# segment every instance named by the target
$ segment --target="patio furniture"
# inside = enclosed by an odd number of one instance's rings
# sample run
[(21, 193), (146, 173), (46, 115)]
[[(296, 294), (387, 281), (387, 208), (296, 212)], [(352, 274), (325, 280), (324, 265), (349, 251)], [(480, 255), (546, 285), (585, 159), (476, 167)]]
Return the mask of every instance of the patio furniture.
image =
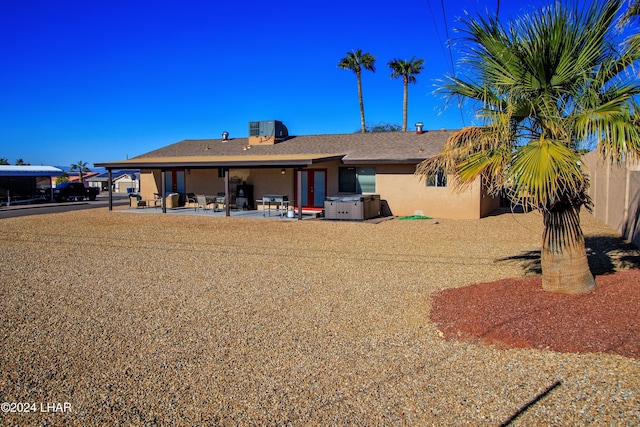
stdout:
[(152, 203), (155, 208), (162, 207), (162, 198), (159, 193), (154, 193), (154, 200), (149, 202)]
[(219, 192), (218, 195), (214, 196), (207, 196), (207, 201), (214, 206), (213, 208), (214, 212), (220, 212), (224, 210), (225, 206), (225, 198), (224, 193), (220, 194)]
[(141, 195), (131, 193), (129, 196), (130, 204), (130, 208), (137, 208), (146, 207), (147, 205), (146, 201), (142, 200), (140, 196)]
[(177, 208), (179, 204), (179, 193), (168, 193), (166, 197), (166, 208), (170, 209), (171, 208)]
[(193, 193), (187, 193), (185, 197), (185, 207), (195, 207), (197, 206), (197, 202), (196, 195)]
[(263, 195), (262, 199), (255, 200), (257, 202), (261, 202), (262, 206), (263, 216), (267, 216), (266, 215), (268, 211), (268, 216), (271, 216), (272, 206), (275, 211), (279, 216), (283, 216), (286, 212), (290, 203), (292, 203), (288, 200), (288, 196), (280, 195)]
[(196, 195), (196, 205), (195, 209), (196, 213), (199, 209), (203, 209), (206, 211), (205, 212), (210, 209), (208, 205), (209, 205), (207, 198), (205, 195)]

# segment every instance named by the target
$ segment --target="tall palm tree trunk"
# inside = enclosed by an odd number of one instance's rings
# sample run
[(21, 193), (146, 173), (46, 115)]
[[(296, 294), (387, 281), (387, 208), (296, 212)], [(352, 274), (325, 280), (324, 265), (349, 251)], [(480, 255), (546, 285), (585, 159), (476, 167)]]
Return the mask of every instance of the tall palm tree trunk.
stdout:
[(361, 73), (357, 73), (357, 78), (358, 94), (360, 110), (361, 122), (361, 131), (362, 133), (366, 133), (365, 117), (364, 112), (364, 107), (362, 91), (361, 82)]
[(592, 291), (596, 286), (594, 278), (589, 268), (586, 252), (584, 236), (580, 224), (580, 207), (569, 206), (562, 204), (559, 208), (543, 212), (544, 223), (543, 242), (541, 255), (542, 275), (542, 286), (544, 290), (553, 292), (573, 294)]
[(406, 132), (407, 126), (407, 122), (408, 100), (408, 80), (406, 76), (404, 78), (403, 99), (403, 117), (402, 132)]

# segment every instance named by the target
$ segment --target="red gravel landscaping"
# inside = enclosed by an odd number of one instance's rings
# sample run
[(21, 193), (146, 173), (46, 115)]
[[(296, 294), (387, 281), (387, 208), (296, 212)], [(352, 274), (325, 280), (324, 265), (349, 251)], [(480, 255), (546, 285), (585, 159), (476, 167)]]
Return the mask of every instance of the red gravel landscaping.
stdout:
[(540, 277), (512, 278), (445, 290), (434, 295), (431, 319), (444, 334), (445, 339), (455, 339), (491, 345), (501, 348), (532, 348), (574, 353), (597, 352), (616, 354), (640, 359), (640, 270), (634, 269), (596, 277), (597, 289), (589, 293), (577, 295), (566, 295), (550, 293), (542, 290)]

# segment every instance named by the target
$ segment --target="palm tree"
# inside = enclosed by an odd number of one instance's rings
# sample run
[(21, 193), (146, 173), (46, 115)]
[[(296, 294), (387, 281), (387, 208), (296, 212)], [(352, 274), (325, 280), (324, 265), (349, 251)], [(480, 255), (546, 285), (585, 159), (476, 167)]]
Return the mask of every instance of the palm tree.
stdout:
[(29, 164), (25, 162), (22, 158), (20, 158), (16, 160), (15, 165), (20, 166), (28, 166)]
[(403, 115), (402, 132), (406, 132), (407, 124), (408, 92), (408, 83), (416, 83), (416, 77), (423, 69), (424, 60), (413, 57), (409, 60), (393, 59), (387, 64), (391, 70), (391, 79), (402, 77), (404, 89), (403, 94)]
[(640, 0), (632, 0), (629, 2), (629, 6), (627, 10), (621, 19), (621, 24), (625, 24), (632, 18), (640, 16)]
[(84, 184), (84, 180), (83, 175), (85, 172), (89, 172), (91, 170), (87, 167), (87, 163), (82, 161), (78, 161), (77, 163), (71, 164), (71, 169), (70, 169), (72, 172), (77, 171), (79, 172), (79, 180), (81, 184)]
[(425, 177), (443, 168), (452, 174), (458, 185), (465, 187), (480, 178), (494, 196), (506, 189), (513, 201), (528, 204), (542, 213), (544, 227), (541, 256), (543, 289), (556, 292), (571, 293), (585, 292), (595, 288), (595, 281), (589, 269), (579, 215), (582, 206), (590, 207), (587, 179), (578, 150), (590, 143), (606, 161), (618, 162), (640, 158), (640, 129), (637, 125), (638, 106), (634, 97), (640, 93), (640, 84), (630, 68), (640, 59), (639, 51), (614, 44), (615, 19), (625, 0), (610, 0), (603, 2), (595, 0), (582, 11), (559, 2), (503, 26), (494, 18), (468, 17), (464, 19), (466, 40), (470, 45), (465, 58), (468, 65), (463, 78), (449, 76), (440, 89), (449, 96), (477, 102), (479, 115), (486, 125), (465, 128), (452, 135), (439, 155), (420, 164), (415, 172)]
[(362, 69), (375, 72), (375, 56), (368, 53), (362, 53), (362, 49), (358, 49), (355, 51), (347, 52), (345, 57), (341, 59), (338, 65), (339, 68), (352, 71), (357, 75), (358, 94), (360, 110), (362, 134), (366, 132), (363, 97), (362, 92), (361, 75)]
[(10, 165), (9, 161), (5, 158), (0, 158), (0, 165)]
[[(637, 21), (640, 17), (640, 0), (629, 0), (629, 6), (627, 10), (620, 19), (619, 26), (621, 28), (627, 25), (632, 21)], [(627, 41), (629, 44), (629, 49), (633, 49), (640, 50), (640, 33), (634, 33)]]

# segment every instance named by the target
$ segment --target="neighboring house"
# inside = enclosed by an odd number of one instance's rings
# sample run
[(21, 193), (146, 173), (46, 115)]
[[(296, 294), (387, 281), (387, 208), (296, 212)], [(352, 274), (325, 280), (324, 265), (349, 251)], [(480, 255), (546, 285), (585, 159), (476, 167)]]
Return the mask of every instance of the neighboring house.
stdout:
[(386, 213), (399, 216), (422, 214), (439, 218), (459, 218), (471, 219), (483, 217), (499, 206), (499, 199), (487, 196), (479, 180), (464, 191), (456, 191), (447, 185), (447, 178), (443, 173), (424, 181), (414, 174), (417, 163), (442, 151), (447, 138), (454, 132), (442, 130), (408, 133), (394, 132), (296, 136), (289, 136), (286, 127), (279, 121), (249, 122), (249, 138), (229, 138), (225, 132), (221, 139), (187, 140), (163, 147), (128, 160), (96, 163), (97, 167), (104, 167), (112, 175), (114, 170), (140, 168), (140, 194), (143, 199), (153, 199), (155, 194), (179, 193), (182, 203), (187, 193), (214, 195), (225, 194), (231, 205), (235, 204), (238, 188), (250, 188), (253, 192), (249, 205), (255, 208), (255, 199), (260, 199), (263, 194), (285, 195), (303, 210), (321, 210), (324, 206), (325, 197), (344, 194), (379, 194)]
[[(140, 171), (136, 169), (132, 170), (112, 170), (112, 188), (114, 192), (122, 193), (139, 192), (139, 177)], [(86, 180), (89, 184), (89, 186), (98, 188), (102, 191), (107, 191), (109, 188), (108, 179), (109, 181), (109, 172), (104, 172), (87, 179)]]
[(601, 159), (596, 151), (592, 151), (583, 157), (588, 170), (590, 181), (589, 194), (593, 202), (593, 210), (594, 216), (619, 232), (622, 237), (632, 242), (640, 248), (640, 163), (629, 161), (621, 165), (614, 165)]
[(41, 201), (51, 200), (52, 196), (52, 179), (63, 174), (64, 170), (50, 166), (0, 166), (0, 204), (7, 205), (22, 203), (29, 203)]
[[(69, 182), (76, 182), (80, 181), (80, 173), (78, 172), (67, 172)], [(88, 179), (98, 175), (98, 172), (84, 172), (82, 176), (83, 177), (83, 181), (85, 184), (86, 187), (87, 185)]]

